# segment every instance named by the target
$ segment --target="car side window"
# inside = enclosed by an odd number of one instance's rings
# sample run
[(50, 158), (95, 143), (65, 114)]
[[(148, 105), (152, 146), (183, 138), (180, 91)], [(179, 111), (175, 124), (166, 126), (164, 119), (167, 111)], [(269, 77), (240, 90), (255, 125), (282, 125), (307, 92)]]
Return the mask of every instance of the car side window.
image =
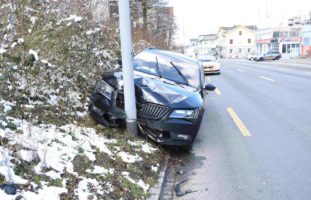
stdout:
[(134, 64), (133, 62), (134, 68), (135, 70), (146, 73), (158, 76), (159, 75), (157, 71), (157, 66), (156, 57), (153, 55), (146, 52), (145, 52), (138, 54), (134, 59)]

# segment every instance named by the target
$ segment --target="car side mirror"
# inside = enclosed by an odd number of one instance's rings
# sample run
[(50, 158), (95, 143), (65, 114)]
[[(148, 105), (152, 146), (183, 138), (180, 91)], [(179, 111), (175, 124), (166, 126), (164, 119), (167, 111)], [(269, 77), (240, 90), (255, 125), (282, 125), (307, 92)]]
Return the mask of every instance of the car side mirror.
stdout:
[(209, 91), (213, 91), (217, 88), (213, 85), (211, 84), (206, 84), (205, 86), (205, 90)]

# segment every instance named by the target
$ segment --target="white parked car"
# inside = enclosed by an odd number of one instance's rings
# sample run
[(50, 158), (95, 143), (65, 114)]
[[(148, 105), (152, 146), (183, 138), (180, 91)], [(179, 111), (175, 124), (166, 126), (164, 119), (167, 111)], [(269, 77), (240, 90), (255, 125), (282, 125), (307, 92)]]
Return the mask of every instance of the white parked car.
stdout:
[(206, 55), (204, 56), (200, 56), (198, 60), (201, 65), (203, 68), (204, 74), (220, 74), (220, 63), (216, 58), (215, 56), (211, 55)]
[(257, 59), (259, 55), (254, 53), (252, 53), (250, 54), (245, 58), (249, 60), (251, 60), (249, 61), (256, 60)]

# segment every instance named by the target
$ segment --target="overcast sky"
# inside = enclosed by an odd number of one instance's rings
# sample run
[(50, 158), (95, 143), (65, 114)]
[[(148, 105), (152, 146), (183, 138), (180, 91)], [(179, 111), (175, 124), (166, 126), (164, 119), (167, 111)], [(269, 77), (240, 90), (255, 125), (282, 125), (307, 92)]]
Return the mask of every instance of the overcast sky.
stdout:
[(194, 38), (201, 34), (215, 33), (218, 29), (219, 26), (229, 26), (242, 24), (245, 25), (256, 25), (260, 28), (264, 28), (273, 26), (283, 25), (287, 22), (287, 19), (295, 16), (302, 15), (306, 16), (311, 10), (311, 0), (169, 0), (170, 4), (174, 7), (174, 11), (179, 29), (176, 40), (182, 43), (184, 40), (183, 34), (187, 43), (190, 38)]

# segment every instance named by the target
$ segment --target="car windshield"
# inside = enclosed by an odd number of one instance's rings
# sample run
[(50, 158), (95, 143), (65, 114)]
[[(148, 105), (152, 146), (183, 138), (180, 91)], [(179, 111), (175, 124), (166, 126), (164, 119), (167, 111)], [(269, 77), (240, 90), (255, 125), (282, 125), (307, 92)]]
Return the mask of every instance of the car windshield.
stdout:
[(199, 61), (202, 62), (211, 62), (216, 61), (216, 58), (213, 56), (209, 56), (205, 57), (199, 58)]
[(188, 85), (197, 89), (201, 87), (200, 80), (201, 80), (200, 73), (200, 66), (194, 61), (188, 58), (181, 55), (169, 52), (163, 51), (156, 51), (149, 50), (139, 53), (134, 59), (134, 68), (135, 70), (170, 80), (176, 83), (181, 84)]
[(203, 62), (211, 62), (216, 60), (208, 59), (201, 59), (198, 61)]

